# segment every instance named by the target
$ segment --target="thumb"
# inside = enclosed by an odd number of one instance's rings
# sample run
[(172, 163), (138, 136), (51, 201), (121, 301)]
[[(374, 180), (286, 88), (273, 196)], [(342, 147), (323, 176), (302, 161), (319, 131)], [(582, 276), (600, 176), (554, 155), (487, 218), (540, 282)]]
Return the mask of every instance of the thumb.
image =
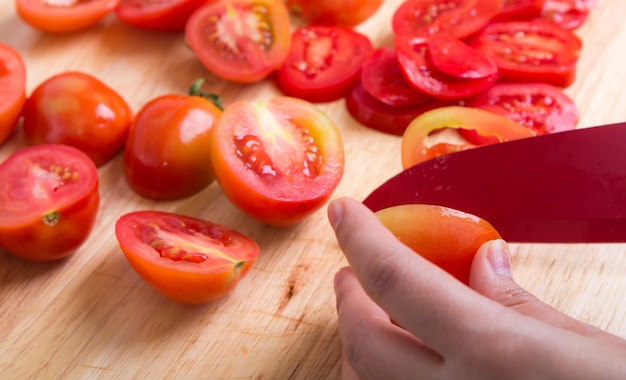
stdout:
[(505, 306), (513, 309), (522, 314), (558, 327), (573, 331), (585, 335), (594, 335), (602, 332), (601, 330), (572, 318), (550, 306), (542, 302), (536, 297), (521, 287), (513, 280), (509, 247), (504, 240), (493, 240), (482, 245), (477, 252), (472, 264), (470, 276), (470, 287), (479, 293)]

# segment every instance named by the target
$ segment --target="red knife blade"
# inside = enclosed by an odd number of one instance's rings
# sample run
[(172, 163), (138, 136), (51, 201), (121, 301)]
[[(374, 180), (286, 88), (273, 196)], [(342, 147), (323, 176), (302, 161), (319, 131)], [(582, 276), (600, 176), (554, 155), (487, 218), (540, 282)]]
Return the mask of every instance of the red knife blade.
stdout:
[(626, 122), (551, 134), (479, 147), (438, 157), (416, 165), (394, 176), (370, 194), (362, 203), (374, 211), (401, 204), (414, 203), (432, 204), (450, 207), (476, 215), (490, 222), (506, 240), (513, 242), (558, 242), (569, 243), (598, 242), (626, 242)]

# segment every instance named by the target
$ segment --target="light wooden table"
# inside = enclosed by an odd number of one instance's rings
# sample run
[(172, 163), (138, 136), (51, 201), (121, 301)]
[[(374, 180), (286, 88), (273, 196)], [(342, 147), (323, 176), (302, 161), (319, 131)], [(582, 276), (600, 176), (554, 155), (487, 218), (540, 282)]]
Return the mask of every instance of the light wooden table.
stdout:
[[(332, 276), (344, 262), (322, 209), (302, 224), (289, 228), (272, 228), (253, 221), (231, 206), (215, 183), (201, 193), (183, 201), (156, 204), (134, 195), (123, 181), (121, 155), (100, 169), (102, 205), (95, 228), (85, 245), (69, 260), (43, 265), (28, 263), (0, 251), (0, 376), (4, 379), (146, 378), (153, 379), (239, 378), (243, 379), (336, 378), (340, 372), (340, 342), (337, 335)], [(118, 247), (112, 226), (119, 215), (136, 209), (159, 209), (197, 216), (235, 227), (257, 240), (263, 251), (253, 270), (230, 296), (213, 304), (195, 307), (183, 306), (165, 300), (140, 279), (130, 267)], [(135, 110), (155, 96), (167, 93), (184, 93), (192, 80), (209, 75), (184, 45), (181, 35), (138, 31), (123, 25), (111, 16), (95, 29), (71, 35), (59, 36), (42, 34), (23, 23), (15, 14), (12, 0), (0, 1), (0, 41), (12, 45), (22, 53), (28, 66), (28, 90), (52, 75), (67, 70), (82, 70), (95, 75), (120, 92)], [(626, 244), (571, 245), (515, 244), (513, 262), (516, 279), (544, 301), (573, 316), (626, 338)], [(566, 91), (580, 107), (581, 115), (580, 128), (626, 120), (626, 29), (622, 26), (626, 7), (624, 0), (601, 0), (584, 27), (577, 31), (584, 43), (577, 81)], [(340, 126), (345, 139), (346, 161), (345, 176), (335, 194), (360, 199), (400, 169), (399, 138), (366, 129), (349, 118), (342, 101), (318, 105)], [(215, 91), (221, 94), (226, 105), (236, 99), (265, 99), (279, 93), (270, 82), (240, 87), (209, 77)], [(400, 1), (386, 1), (382, 10), (357, 28), (370, 36), (375, 45), (391, 44), (390, 16)], [(0, 160), (26, 144), (20, 131), (0, 149)]]

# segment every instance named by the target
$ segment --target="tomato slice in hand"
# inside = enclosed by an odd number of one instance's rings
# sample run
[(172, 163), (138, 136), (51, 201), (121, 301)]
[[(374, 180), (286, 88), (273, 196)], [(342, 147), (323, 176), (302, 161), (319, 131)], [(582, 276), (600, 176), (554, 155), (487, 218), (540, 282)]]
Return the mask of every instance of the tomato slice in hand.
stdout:
[(332, 0), (285, 0), (288, 7), (298, 13), (309, 23), (315, 25), (324, 25), (339, 26), (351, 28), (363, 22), (368, 19), (379, 9), (384, 0), (344, 0), (340, 1)]
[(116, 223), (115, 228), (116, 237), (127, 260), (140, 277), (161, 294), (172, 301), (185, 304), (202, 304), (222, 298), (232, 292), (239, 282), (250, 270), (261, 250), (253, 240), (237, 231), (209, 221), (172, 213), (153, 211), (135, 211), (121, 216)]
[(78, 31), (88, 28), (96, 24), (108, 14), (119, 4), (120, 0), (91, 0), (87, 1), (77, 0), (56, 1), (50, 0), (15, 0), (15, 4), (17, 13), (23, 20), (32, 26), (42, 31), (53, 33), (62, 33)]
[(20, 53), (8, 45), (0, 43), (0, 145), (2, 145), (12, 134), (21, 115), (26, 98), (26, 68)]
[(29, 144), (64, 144), (78, 148), (90, 156), (97, 166), (103, 165), (115, 156), (124, 146), (133, 116), (132, 111), (124, 99), (114, 90), (96, 78), (87, 73), (68, 71), (54, 76), (39, 84), (27, 99), (24, 109), (24, 133)]
[[(405, 169), (424, 161), (443, 155), (476, 147), (476, 145), (463, 140), (449, 141), (455, 139), (443, 139), (439, 132), (461, 129), (475, 131), (478, 135), (487, 137), (491, 136), (496, 137), (500, 142), (535, 136), (533, 131), (503, 116), (487, 111), (475, 108), (456, 106), (448, 106), (435, 109), (427, 112), (416, 118), (407, 128), (402, 138), (401, 155), (403, 168)], [(494, 142), (491, 138), (473, 141)]]
[(22, 258), (39, 262), (57, 260), (72, 254), (88, 237), (95, 222), (99, 206), (98, 179), (97, 169), (88, 156), (73, 147), (59, 145), (39, 145), (18, 150), (0, 165), (0, 246), (8, 252)]
[(581, 40), (573, 33), (548, 22), (531, 21), (520, 21), (518, 22), (505, 22), (489, 24), (476, 36), (472, 40), (470, 44), (490, 56), (496, 63), (500, 72), (502, 80), (520, 82), (541, 82), (563, 87), (570, 85), (575, 79), (576, 67), (582, 44)]
[(551, 85), (540, 83), (503, 83), (496, 85), (484, 93), (468, 101), (467, 106), (479, 108), (502, 115), (532, 130), (538, 135), (556, 132), (571, 130), (575, 128), (579, 119), (579, 114), (576, 104), (559, 88)]
[[(396, 49), (400, 66), (403, 74), (409, 83), (415, 88), (435, 98), (446, 100), (464, 99), (486, 90), (495, 84), (499, 77), (498, 71), (485, 77), (473, 78), (454, 77), (438, 69), (432, 62), (430, 58), (434, 55), (438, 57), (438, 64), (445, 67), (448, 71), (452, 71), (453, 62), (444, 66), (442, 53), (429, 53), (429, 47), (428, 38), (415, 37), (398, 35), (395, 39)], [(477, 57), (479, 53), (473, 51), (465, 45), (463, 51), (471, 51), (471, 54), (465, 54), (461, 57), (455, 58), (454, 62), (463, 59), (470, 60)], [(465, 67), (476, 67), (483, 66), (482, 63), (475, 62), (465, 65)], [(483, 60), (484, 56), (480, 55), (480, 62), (488, 62)], [(443, 47), (443, 44), (432, 44), (436, 46)], [(484, 68), (480, 70), (485, 72)]]
[(490, 223), (474, 215), (457, 210), (441, 206), (421, 204), (406, 204), (379, 210), (375, 214), (383, 224), (403, 243), (427, 260), (443, 269), (465, 284), (469, 284), (470, 271), (474, 256), (481, 245), (488, 241), (502, 238)]
[(156, 200), (172, 200), (184, 198), (193, 195), (208, 186), (214, 180), (209, 149), (210, 132), (222, 112), (212, 102), (199, 96), (165, 95), (154, 99), (142, 107), (136, 116), (125, 145), (124, 156), (124, 174), (128, 184), (139, 195)]
[(440, 33), (448, 33), (459, 39), (463, 39), (484, 27), (502, 8), (502, 0), (405, 0), (396, 10), (392, 19), (393, 30), (397, 34), (424, 37)]
[(187, 21), (193, 12), (203, 5), (216, 0), (161, 0), (157, 1), (151, 0), (122, 0), (114, 10), (119, 19), (125, 23), (132, 26), (145, 29), (167, 31), (183, 31)]
[(351, 29), (333, 26), (304, 26), (294, 31), (289, 52), (285, 61), (277, 73), (276, 80), (279, 89), (286, 95), (300, 98), (313, 102), (327, 102), (336, 100), (345, 96), (353, 85), (359, 80), (361, 65), (372, 49), (372, 45), (368, 37)]
[(289, 12), (282, 0), (222, 0), (201, 7), (192, 14), (187, 23), (185, 30), (185, 37), (192, 50), (206, 68), (221, 78), (238, 83), (250, 83), (262, 80), (281, 66), (287, 55), (291, 38), (291, 26)]
[(269, 225), (284, 226), (297, 223), (321, 207), (329, 198), (343, 175), (344, 153), (341, 135), (334, 123), (311, 103), (300, 99), (287, 97), (276, 97), (263, 102), (235, 102), (227, 107), (211, 133), (211, 143), (209, 147), (216, 179), (224, 193), (236, 207), (252, 217)]

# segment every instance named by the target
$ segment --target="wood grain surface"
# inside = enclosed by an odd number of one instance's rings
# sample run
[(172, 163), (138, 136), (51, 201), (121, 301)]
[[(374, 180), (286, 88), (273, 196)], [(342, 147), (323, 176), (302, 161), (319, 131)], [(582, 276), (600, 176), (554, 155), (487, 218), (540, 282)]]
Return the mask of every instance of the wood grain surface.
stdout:
[[(95, 229), (84, 246), (66, 261), (35, 265), (0, 251), (0, 379), (221, 379), (330, 379), (340, 377), (340, 341), (336, 333), (336, 315), (332, 281), (335, 271), (345, 264), (322, 209), (300, 225), (287, 228), (268, 227), (248, 218), (231, 205), (215, 184), (191, 198), (174, 202), (152, 202), (133, 194), (123, 180), (121, 154), (100, 169), (102, 203)], [(19, 49), (27, 65), (29, 91), (48, 77), (66, 70), (88, 71), (117, 90), (136, 110), (153, 97), (167, 93), (184, 93), (193, 80), (205, 76), (227, 104), (237, 99), (263, 99), (280, 94), (271, 82), (242, 86), (220, 81), (205, 70), (183, 43), (182, 35), (140, 31), (124, 25), (112, 15), (88, 31), (67, 35), (46, 35), (24, 24), (15, 13), (12, 0), (0, 0), (0, 41)], [(249, 274), (230, 296), (214, 303), (195, 307), (174, 304), (160, 296), (138, 277), (126, 261), (115, 239), (113, 224), (122, 213), (141, 209), (165, 210), (196, 216), (234, 227), (255, 239), (263, 249), (259, 259)], [(514, 274), (517, 280), (541, 299), (570, 315), (626, 338), (626, 244), (567, 245), (563, 244), (514, 244), (513, 249)], [(584, 26), (576, 32), (584, 43), (576, 82), (565, 91), (576, 101), (581, 113), (580, 128), (626, 120), (626, 30), (623, 26), (626, 2), (622, 0), (600, 0)], [(345, 175), (334, 196), (348, 196), (361, 199), (401, 168), (399, 154), (400, 138), (364, 128), (348, 116), (343, 100), (318, 105), (337, 123), (345, 139), (346, 161)], [(377, 45), (391, 45), (390, 18), (400, 0), (387, 1), (371, 20), (357, 26)], [(0, 150), (1, 160), (26, 144), (20, 129)]]

